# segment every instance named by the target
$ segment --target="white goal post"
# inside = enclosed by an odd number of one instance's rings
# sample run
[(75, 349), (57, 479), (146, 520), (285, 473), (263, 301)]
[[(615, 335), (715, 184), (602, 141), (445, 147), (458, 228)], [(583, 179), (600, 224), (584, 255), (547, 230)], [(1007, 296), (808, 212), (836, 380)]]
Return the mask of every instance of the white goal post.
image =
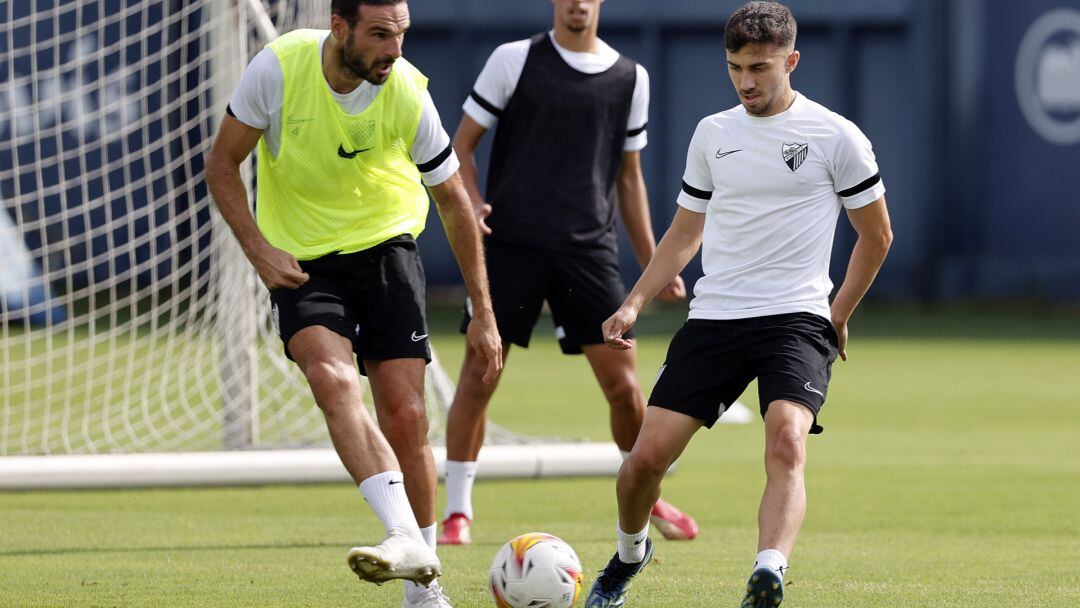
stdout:
[[(329, 446), (324, 420), (300, 374), (284, 356), (272, 329), (267, 294), (211, 201), (203, 176), (203, 163), (230, 96), (247, 62), (275, 33), (305, 26), (328, 27), (330, 0), (147, 0), (136, 3), (77, 0), (57, 3), (13, 2), (1, 4), (0, 69), (0, 306), (0, 489), (321, 482), (348, 478)], [(480, 455), (482, 476), (613, 474), (621, 461), (613, 444), (538, 441), (489, 425), (489, 444)], [(437, 360), (428, 367), (426, 386), (433, 445), (442, 471), (442, 432), (455, 387)], [(250, 161), (243, 170), (248, 185), (255, 183)], [(735, 411), (728, 416), (750, 418), (749, 412)]]

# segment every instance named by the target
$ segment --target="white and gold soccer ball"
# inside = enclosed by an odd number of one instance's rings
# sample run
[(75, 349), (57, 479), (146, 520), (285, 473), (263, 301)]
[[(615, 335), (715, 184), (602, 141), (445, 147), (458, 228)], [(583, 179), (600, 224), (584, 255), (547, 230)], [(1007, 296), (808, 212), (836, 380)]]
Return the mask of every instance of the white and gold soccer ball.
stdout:
[(546, 533), (528, 533), (517, 537), (505, 544), (496, 555), (489, 573), (489, 586), (497, 608), (571, 608), (575, 603), (582, 589), (582, 566), (574, 550), (566, 543), (557, 537)]

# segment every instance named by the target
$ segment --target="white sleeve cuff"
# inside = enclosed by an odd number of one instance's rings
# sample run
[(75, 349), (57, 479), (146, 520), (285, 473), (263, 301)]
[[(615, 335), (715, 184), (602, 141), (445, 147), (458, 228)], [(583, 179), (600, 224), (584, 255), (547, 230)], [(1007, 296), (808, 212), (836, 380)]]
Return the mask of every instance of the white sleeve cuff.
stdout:
[(879, 181), (875, 184), (868, 188), (850, 196), (840, 196), (845, 209), (857, 209), (867, 205), (881, 198), (885, 193), (885, 187), (883, 181)]
[(648, 140), (648, 136), (647, 131), (643, 131), (638, 134), (626, 138), (623, 149), (624, 152), (633, 152), (642, 150), (647, 146)]
[(460, 163), (455, 153), (451, 150), (450, 155), (439, 165), (435, 168), (429, 171), (421, 173), (423, 183), (428, 187), (434, 187), (448, 180), (460, 167)]
[(885, 193), (885, 181), (882, 181), (879, 174), (875, 173), (872, 177), (869, 177), (852, 187), (844, 190), (837, 192), (844, 207), (850, 210), (865, 206), (881, 198)]
[(485, 109), (470, 96), (463, 105), (464, 112), (473, 120), (486, 129), (491, 129), (498, 121), (497, 117)]
[(677, 199), (677, 204), (682, 207), (697, 213), (706, 213), (709, 203), (710, 202), (693, 196), (681, 191)]

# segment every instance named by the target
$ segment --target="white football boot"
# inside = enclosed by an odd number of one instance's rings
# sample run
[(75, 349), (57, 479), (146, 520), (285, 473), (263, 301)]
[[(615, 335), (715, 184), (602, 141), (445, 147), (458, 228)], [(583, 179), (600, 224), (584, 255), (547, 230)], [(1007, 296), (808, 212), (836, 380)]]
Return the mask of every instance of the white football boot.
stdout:
[(383, 542), (373, 547), (354, 547), (348, 552), (347, 563), (360, 579), (379, 584), (394, 579), (410, 580), (421, 585), (427, 585), (441, 575), (441, 564), (434, 551), (424, 542), (399, 533), (391, 533)]
[(443, 592), (441, 587), (438, 582), (433, 582), (430, 586), (418, 592), (414, 592), (412, 596), (407, 592), (402, 604), (402, 608), (452, 608), (449, 599)]

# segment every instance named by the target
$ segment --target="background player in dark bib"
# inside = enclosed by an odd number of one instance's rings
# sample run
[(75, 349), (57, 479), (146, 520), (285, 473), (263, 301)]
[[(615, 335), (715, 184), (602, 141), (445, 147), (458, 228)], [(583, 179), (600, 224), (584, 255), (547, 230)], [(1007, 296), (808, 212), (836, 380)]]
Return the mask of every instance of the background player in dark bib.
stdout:
[[(732, 14), (725, 30), (727, 68), (742, 104), (701, 120), (690, 144), (677, 213), (649, 265), (621, 308), (604, 325), (604, 334), (612, 348), (629, 349), (633, 344), (624, 337), (642, 307), (701, 250), (705, 275), (697, 283), (688, 321), (673, 339), (653, 392), (641, 433), (618, 478), (619, 529), (618, 551), (592, 586), (586, 607), (622, 606), (631, 580), (651, 559), (647, 516), (666, 470), (702, 426), (710, 427), (756, 377), (765, 429), (766, 484), (759, 510), (758, 552), (741, 607), (772, 608), (783, 600), (783, 576), (807, 507), (804, 477), (807, 436), (820, 430), (816, 419), (825, 399), (835, 356), (846, 359), (847, 323), (884, 261), (892, 236), (882, 184), (870, 143), (854, 124), (791, 89), (790, 77), (801, 57), (795, 49), (796, 24), (788, 8), (774, 2), (750, 2)], [(844, 281), (830, 306), (829, 262), (836, 222), (843, 208), (858, 235)]]
[[(513, 343), (526, 348), (545, 301), (552, 311), (557, 338), (564, 354), (584, 353), (610, 405), (613, 438), (624, 453), (630, 452), (644, 416), (645, 399), (637, 380), (635, 355), (605, 348), (599, 325), (617, 309), (625, 293), (619, 272), (615, 230), (617, 209), (641, 265), (646, 265), (656, 250), (639, 156), (647, 137), (648, 76), (644, 68), (618, 53), (597, 37), (601, 0), (554, 0), (554, 30), (500, 46), (490, 57), (464, 107), (465, 113), (454, 139), (468, 190), (486, 231), (485, 244), (496, 319), (504, 341), (504, 357)], [(466, 544), (472, 517), (471, 490), (485, 429), (486, 409), (496, 386), (481, 383), (483, 367), (477, 352), (468, 348), (447, 426), (447, 506), (441, 543)], [(698, 532), (692, 519), (661, 500), (654, 505), (658, 526), (668, 538), (691, 538)], [(484, 133), (496, 125), (485, 198), (478, 188), (473, 154)], [(682, 279), (674, 277), (660, 296), (668, 301), (684, 297)]]

